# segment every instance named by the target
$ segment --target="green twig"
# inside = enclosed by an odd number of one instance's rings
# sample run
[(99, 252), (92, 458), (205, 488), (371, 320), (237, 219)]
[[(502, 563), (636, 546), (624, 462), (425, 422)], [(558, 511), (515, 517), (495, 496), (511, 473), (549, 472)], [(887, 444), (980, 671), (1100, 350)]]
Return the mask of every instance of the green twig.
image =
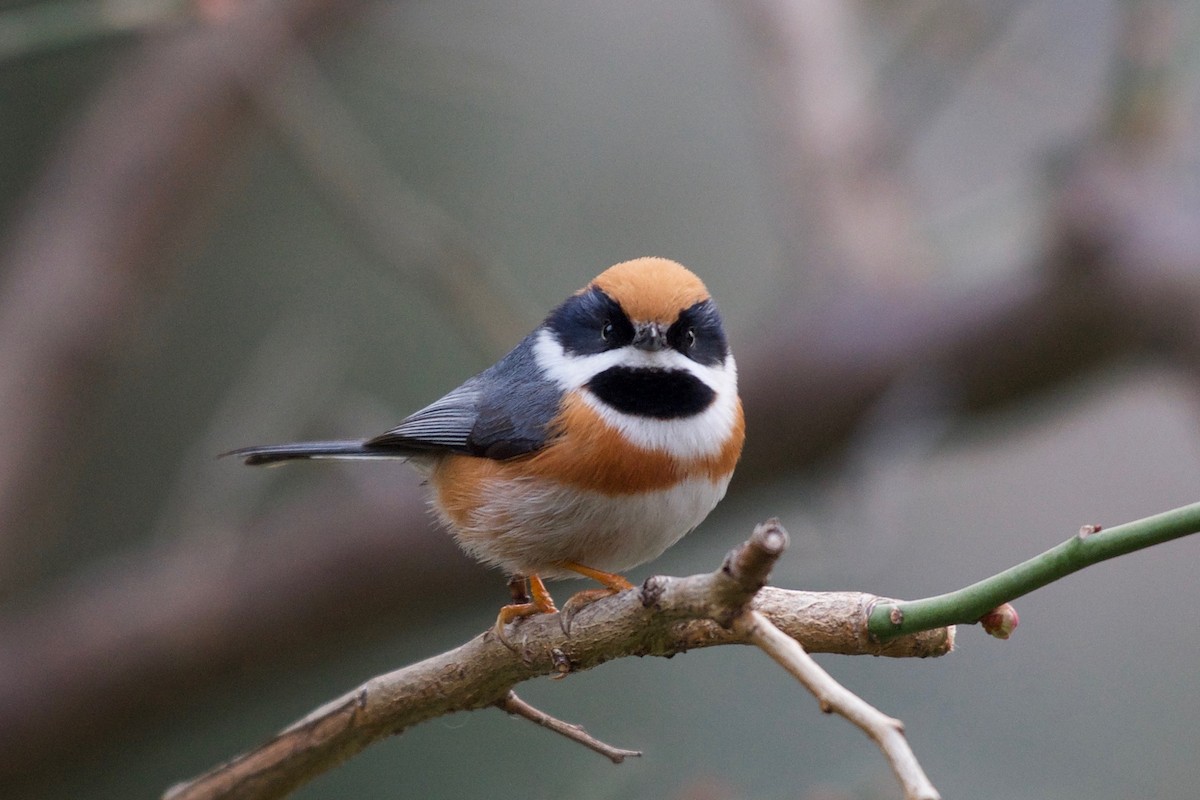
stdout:
[(1200, 502), (1093, 533), (1093, 526), (1085, 526), (1079, 534), (1039, 555), (1000, 573), (954, 592), (913, 601), (879, 604), (871, 612), (868, 625), (871, 634), (881, 639), (957, 624), (972, 624), (997, 607), (1093, 564), (1200, 531)]

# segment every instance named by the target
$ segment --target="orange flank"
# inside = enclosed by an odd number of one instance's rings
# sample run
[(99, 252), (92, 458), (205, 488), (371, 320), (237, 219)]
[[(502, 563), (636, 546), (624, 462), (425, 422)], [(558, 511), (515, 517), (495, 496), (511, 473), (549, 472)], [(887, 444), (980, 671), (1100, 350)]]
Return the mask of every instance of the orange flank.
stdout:
[(744, 440), (744, 419), (739, 401), (732, 431), (721, 449), (711, 454), (691, 459), (680, 459), (662, 451), (642, 448), (630, 443), (576, 394), (565, 399), (555, 435), (547, 447), (534, 453), (503, 461), (464, 455), (446, 456), (431, 476), (443, 509), (456, 524), (466, 525), (468, 512), (481, 504), (480, 494), (486, 485), (496, 481), (505, 484), (522, 478), (541, 480), (609, 496), (623, 496), (669, 489), (686, 479), (705, 478), (715, 483), (732, 472), (740, 455)]

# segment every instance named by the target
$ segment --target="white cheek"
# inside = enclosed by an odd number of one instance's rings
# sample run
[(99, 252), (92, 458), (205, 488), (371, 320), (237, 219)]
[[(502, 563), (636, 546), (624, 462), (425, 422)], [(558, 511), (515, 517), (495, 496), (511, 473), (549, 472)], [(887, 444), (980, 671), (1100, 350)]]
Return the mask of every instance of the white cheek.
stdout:
[(582, 356), (567, 355), (550, 331), (543, 330), (534, 343), (534, 353), (539, 367), (566, 392), (579, 390), (597, 374), (615, 366), (686, 370), (708, 385), (716, 394), (712, 404), (700, 414), (683, 419), (663, 420), (624, 414), (605, 404), (589, 392), (582, 391), (581, 396), (607, 423), (621, 431), (630, 441), (644, 448), (666, 452), (678, 457), (688, 459), (712, 455), (720, 451), (737, 421), (737, 370), (733, 355), (727, 356), (723, 364), (713, 367), (700, 364), (673, 350), (646, 352), (629, 348)]

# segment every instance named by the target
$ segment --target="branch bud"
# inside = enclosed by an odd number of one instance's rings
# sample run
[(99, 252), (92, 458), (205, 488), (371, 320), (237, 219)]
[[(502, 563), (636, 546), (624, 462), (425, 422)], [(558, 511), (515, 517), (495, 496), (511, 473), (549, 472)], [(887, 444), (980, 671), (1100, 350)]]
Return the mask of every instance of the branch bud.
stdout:
[(1019, 624), (1019, 617), (1014, 607), (1008, 603), (1004, 603), (981, 618), (979, 622), (985, 632), (994, 637), (1004, 640), (1008, 639)]

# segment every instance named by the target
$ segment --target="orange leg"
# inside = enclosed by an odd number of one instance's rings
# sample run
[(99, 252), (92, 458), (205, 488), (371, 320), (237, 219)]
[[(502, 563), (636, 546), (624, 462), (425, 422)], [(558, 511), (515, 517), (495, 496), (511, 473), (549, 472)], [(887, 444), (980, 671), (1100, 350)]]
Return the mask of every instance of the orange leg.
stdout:
[(560, 567), (577, 573), (594, 580), (612, 590), (610, 594), (634, 588), (633, 584), (620, 575), (597, 570), (574, 562), (567, 561), (559, 564)]
[[(516, 648), (508, 639), (504, 631), (505, 626), (513, 620), (539, 613), (556, 613), (558, 610), (543, 581), (536, 575), (531, 575), (528, 579), (531, 598), (523, 602), (516, 602), (502, 607), (497, 618), (494, 628), (497, 638), (507, 647), (515, 652)], [(516, 600), (521, 588), (519, 580), (513, 579), (509, 585)]]
[(560, 615), (560, 623), (564, 633), (569, 634), (570, 624), (575, 615), (583, 608), (596, 601), (634, 587), (634, 585), (622, 576), (588, 567), (574, 562), (561, 562), (559, 566), (592, 579), (602, 584), (605, 588), (580, 591), (571, 597), (564, 606)]

